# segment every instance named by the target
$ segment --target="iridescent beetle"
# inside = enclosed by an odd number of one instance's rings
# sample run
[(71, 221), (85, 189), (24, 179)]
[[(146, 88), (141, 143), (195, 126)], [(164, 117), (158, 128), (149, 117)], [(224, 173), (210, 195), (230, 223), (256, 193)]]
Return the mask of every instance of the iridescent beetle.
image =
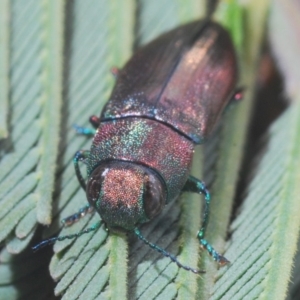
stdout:
[[(87, 212), (94, 209), (99, 213), (102, 219), (110, 229), (132, 231), (146, 244), (168, 257), (180, 267), (195, 273), (203, 272), (181, 264), (173, 255), (145, 239), (139, 230), (139, 225), (156, 217), (168, 203), (172, 202), (182, 191), (194, 192), (204, 195), (205, 201), (204, 220), (201, 228), (197, 235), (199, 242), (220, 265), (228, 264), (228, 260), (217, 252), (204, 238), (209, 216), (210, 194), (203, 182), (189, 175), (195, 145), (202, 143), (212, 131), (224, 109), (231, 100), (239, 99), (241, 94), (236, 92), (237, 72), (237, 65), (234, 48), (229, 35), (221, 26), (208, 20), (190, 23), (166, 33), (136, 52), (123, 69), (116, 73), (117, 81), (110, 98), (99, 117), (93, 116), (89, 120), (96, 130), (76, 127), (78, 133), (94, 136), (90, 151), (81, 150), (76, 153), (74, 159), (75, 170), (79, 181), (86, 193), (89, 204), (77, 213), (63, 220), (64, 224), (71, 225)], [(92, 227), (76, 234), (49, 239), (35, 246), (35, 250), (59, 240), (78, 237), (99, 227), (100, 222)], [(80, 160), (87, 164), (87, 184), (83, 178), (78, 164)]]

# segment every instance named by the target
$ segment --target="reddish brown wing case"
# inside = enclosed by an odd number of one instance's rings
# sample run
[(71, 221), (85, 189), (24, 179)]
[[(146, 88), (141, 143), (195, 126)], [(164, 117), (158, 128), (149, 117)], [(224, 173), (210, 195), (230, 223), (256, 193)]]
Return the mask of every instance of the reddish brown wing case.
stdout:
[(233, 45), (227, 31), (217, 24), (210, 21), (197, 21), (180, 27), (165, 34), (143, 47), (131, 58), (120, 72), (113, 92), (101, 115), (101, 120), (113, 119), (134, 116), (140, 116), (158, 120), (174, 128), (197, 143), (201, 143), (213, 129), (234, 91), (237, 79), (237, 64)]

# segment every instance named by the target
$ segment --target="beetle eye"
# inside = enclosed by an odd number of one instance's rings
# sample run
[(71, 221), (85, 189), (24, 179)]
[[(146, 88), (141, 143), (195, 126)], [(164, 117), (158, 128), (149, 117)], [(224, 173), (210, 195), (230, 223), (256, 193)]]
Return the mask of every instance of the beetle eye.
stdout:
[(148, 219), (152, 219), (153, 218), (161, 212), (165, 204), (165, 191), (163, 186), (160, 180), (153, 174), (149, 172), (145, 175), (144, 184), (144, 192), (143, 196), (144, 204), (144, 208), (146, 215)]
[(101, 167), (96, 168), (92, 174), (91, 178), (88, 180), (87, 185), (86, 192), (87, 198), (90, 204), (92, 204), (98, 200), (101, 187), (103, 181), (103, 177), (102, 174), (104, 170), (103, 167), (99, 166)]

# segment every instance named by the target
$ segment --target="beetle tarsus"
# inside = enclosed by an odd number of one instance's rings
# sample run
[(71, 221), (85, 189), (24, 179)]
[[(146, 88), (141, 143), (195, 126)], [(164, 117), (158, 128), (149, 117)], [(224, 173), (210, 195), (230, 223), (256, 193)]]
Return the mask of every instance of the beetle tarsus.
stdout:
[(36, 252), (45, 247), (54, 243), (57, 239), (58, 238), (52, 238), (45, 240), (36, 245), (32, 247), (33, 252)]
[(77, 222), (79, 220), (83, 217), (88, 213), (90, 213), (94, 212), (94, 208), (88, 204), (87, 205), (83, 207), (76, 213), (65, 218), (61, 221), (64, 226), (70, 226)]
[[(205, 239), (199, 239), (200, 244), (202, 248), (207, 250), (208, 252), (219, 265), (224, 266), (230, 263), (230, 261), (228, 260), (223, 256), (218, 253)], [(198, 236), (199, 238), (199, 233)]]
[(94, 136), (96, 132), (96, 130), (91, 128), (82, 127), (75, 124), (74, 123), (73, 127), (75, 130), (77, 134), (88, 136)]
[(224, 265), (230, 264), (230, 261), (225, 258), (225, 257), (220, 255), (220, 258), (218, 262), (221, 266), (226, 266)]
[(172, 254), (168, 252), (164, 249), (148, 241), (141, 233), (137, 227), (136, 229), (135, 227), (134, 232), (140, 240), (153, 249), (157, 251), (166, 257), (170, 258), (171, 261), (177, 264), (178, 267), (183, 269), (187, 271), (191, 271), (192, 273), (197, 274), (205, 273), (205, 271), (192, 268), (188, 266), (184, 265), (178, 261), (177, 257), (173, 256)]
[(100, 227), (101, 223), (101, 220), (90, 227), (84, 230), (77, 233), (68, 235), (51, 238), (43, 241), (31, 248), (35, 252), (46, 246), (53, 244), (57, 241), (62, 241), (66, 239), (76, 239), (82, 235), (96, 230)]

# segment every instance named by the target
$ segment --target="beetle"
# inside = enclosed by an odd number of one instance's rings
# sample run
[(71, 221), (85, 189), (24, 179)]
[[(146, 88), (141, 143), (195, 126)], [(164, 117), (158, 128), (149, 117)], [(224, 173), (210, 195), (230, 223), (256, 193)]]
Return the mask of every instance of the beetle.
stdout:
[[(161, 213), (165, 205), (172, 202), (182, 192), (192, 192), (204, 195), (205, 203), (204, 216), (202, 226), (197, 235), (201, 247), (207, 250), (214, 260), (221, 265), (226, 265), (229, 261), (212, 247), (204, 237), (209, 218), (210, 194), (204, 183), (189, 174), (195, 146), (204, 142), (213, 130), (226, 106), (233, 100), (239, 99), (241, 94), (236, 88), (238, 73), (237, 61), (233, 44), (227, 31), (218, 24), (207, 19), (189, 23), (164, 34), (138, 50), (120, 71), (112, 71), (117, 78), (116, 84), (109, 99), (100, 116), (89, 117), (94, 129), (75, 126), (77, 132), (86, 135), (94, 135), (91, 149), (78, 151), (74, 157), (74, 164), (77, 177), (87, 196), (88, 204), (77, 213), (63, 220), (64, 225), (71, 225), (88, 212), (95, 209), (110, 230), (133, 232), (137, 237), (152, 248), (167, 256), (181, 268), (198, 274), (202, 271), (181, 264), (176, 257), (144, 238), (139, 229), (139, 225), (151, 220)], [(76, 234), (48, 239), (35, 246), (35, 250), (59, 240), (78, 237), (82, 234), (95, 230), (100, 226), (100, 222), (93, 226)], [(83, 177), (78, 165), (83, 160), (87, 166), (87, 182)]]

